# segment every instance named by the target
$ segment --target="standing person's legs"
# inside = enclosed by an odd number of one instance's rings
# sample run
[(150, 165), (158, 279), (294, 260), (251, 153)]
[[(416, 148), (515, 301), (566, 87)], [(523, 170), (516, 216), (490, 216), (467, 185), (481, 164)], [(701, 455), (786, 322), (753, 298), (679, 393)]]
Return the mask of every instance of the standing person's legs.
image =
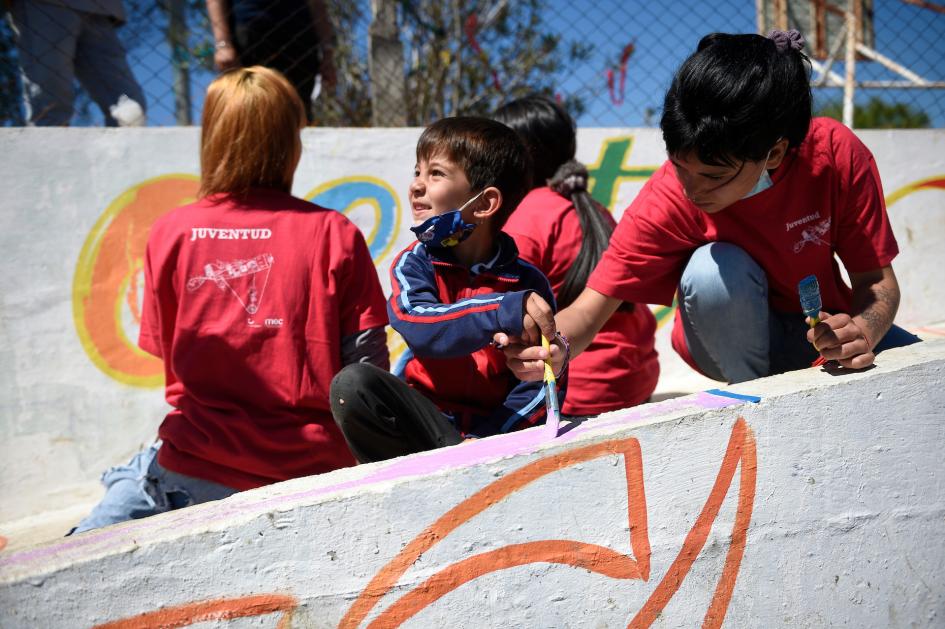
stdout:
[(105, 496), (94, 508), (68, 535), (78, 533), (129, 520), (142, 518), (184, 507), (224, 498), (238, 491), (223, 485), (169, 471), (157, 463), (158, 443), (138, 453), (125, 465), (112, 467), (103, 474), (102, 481), (106, 488)]
[(679, 289), (679, 309), (686, 341), (690, 354), (703, 373), (712, 379), (736, 383), (768, 375), (770, 342), (768, 294), (768, 282), (763, 270), (743, 249), (728, 243), (717, 242), (702, 246), (693, 253), (681, 278)]
[(388, 372), (366, 363), (356, 363), (343, 368), (331, 382), (330, 397), (331, 411), (355, 457), (362, 463), (384, 460), (413, 453), (461, 443), (463, 439), (459, 432), (431, 401)]
[(72, 118), (75, 93), (73, 63), (81, 21), (79, 14), (73, 10), (65, 7), (32, 0), (14, 0), (10, 10), (15, 33), (23, 84), (27, 124), (41, 126), (68, 126)]
[(293, 85), (303, 102), (309, 122), (312, 122), (312, 99), (316, 78), (320, 71), (320, 51), (317, 37), (311, 28), (293, 33), (287, 45), (280, 50), (274, 63), (286, 76)]
[(280, 22), (269, 19), (258, 19), (248, 24), (237, 24), (234, 29), (234, 37), (240, 57), (240, 61), (243, 66), (260, 65), (278, 70), (292, 83), (303, 103), (310, 123), (312, 119), (311, 99), (316, 77), (320, 69), (318, 39), (310, 25), (311, 18), (307, 9), (301, 15), (284, 17)]
[(141, 116), (130, 116), (130, 120), (121, 120), (124, 125), (144, 125), (143, 115), (146, 109), (144, 94), (128, 64), (125, 49), (118, 37), (115, 26), (109, 18), (105, 16), (82, 13), (82, 28), (77, 43), (75, 55), (75, 70), (76, 76), (102, 111), (107, 126), (118, 126), (119, 122), (111, 113), (111, 108), (119, 104), (120, 96), (125, 96), (141, 107)]

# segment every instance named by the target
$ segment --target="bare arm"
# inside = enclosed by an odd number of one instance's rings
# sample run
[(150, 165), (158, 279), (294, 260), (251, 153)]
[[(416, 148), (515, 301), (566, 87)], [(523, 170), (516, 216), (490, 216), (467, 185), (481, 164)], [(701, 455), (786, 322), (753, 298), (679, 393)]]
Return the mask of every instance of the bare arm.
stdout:
[(864, 330), (874, 346), (879, 343), (892, 326), (900, 303), (900, 290), (897, 279), (891, 266), (887, 266), (875, 271), (863, 273), (851, 274), (851, 280), (853, 291), (853, 318), (859, 327)]
[(218, 72), (239, 66), (239, 62), (234, 45), (229, 25), (229, 16), (230, 8), (228, 0), (206, 0), (207, 11), (213, 33), (215, 45), (214, 62)]
[[(571, 359), (581, 353), (593, 340), (597, 333), (623, 302), (615, 298), (607, 296), (590, 288), (586, 288), (571, 305), (557, 314), (554, 321), (558, 331), (569, 339)], [(540, 380), (543, 375), (543, 360), (548, 357), (548, 352), (539, 345), (528, 346), (501, 334), (497, 334), (495, 341), (504, 347), (508, 366), (520, 380)], [(554, 344), (550, 349), (553, 366), (557, 373), (562, 368), (565, 356), (561, 348)]]
[(900, 290), (892, 266), (887, 266), (876, 270), (850, 274), (853, 293), (852, 312), (824, 316), (823, 321), (808, 332), (808, 338), (826, 360), (836, 360), (845, 367), (862, 368), (871, 365), (875, 358), (873, 350), (892, 326), (900, 302)]
[(586, 288), (568, 308), (558, 313), (556, 320), (558, 330), (569, 339), (571, 347), (571, 357), (577, 356), (589, 346), (596, 335), (623, 302), (618, 299), (610, 297), (590, 288)]

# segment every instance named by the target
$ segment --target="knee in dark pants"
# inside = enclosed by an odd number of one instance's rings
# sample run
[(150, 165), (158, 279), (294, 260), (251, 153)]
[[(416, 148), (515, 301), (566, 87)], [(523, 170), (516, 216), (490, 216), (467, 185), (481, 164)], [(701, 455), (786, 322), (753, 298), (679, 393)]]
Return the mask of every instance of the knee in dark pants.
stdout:
[(339, 371), (332, 380), (330, 387), (333, 391), (335, 390), (342, 391), (350, 389), (356, 390), (361, 387), (368, 386), (377, 380), (380, 374), (388, 373), (369, 363), (354, 363), (346, 366)]
[(331, 413), (340, 427), (354, 413), (359, 409), (361, 401), (360, 392), (376, 390), (381, 381), (382, 375), (388, 373), (373, 365), (368, 363), (353, 363), (345, 367), (335, 375), (331, 382), (329, 394)]

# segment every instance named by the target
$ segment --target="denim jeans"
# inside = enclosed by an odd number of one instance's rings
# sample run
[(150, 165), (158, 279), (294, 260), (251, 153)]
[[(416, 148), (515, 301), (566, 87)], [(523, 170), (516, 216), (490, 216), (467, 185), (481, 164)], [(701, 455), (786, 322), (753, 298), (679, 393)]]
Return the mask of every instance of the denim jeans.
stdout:
[(223, 485), (173, 472), (162, 467), (157, 461), (157, 453), (161, 444), (155, 444), (138, 453), (127, 464), (110, 468), (102, 476), (102, 482), (106, 489), (105, 495), (88, 516), (81, 521), (69, 534), (77, 533), (132, 519), (137, 519), (201, 503), (224, 498), (234, 494), (238, 490)]
[[(819, 354), (805, 338), (808, 327), (802, 312), (783, 313), (771, 309), (768, 304), (768, 282), (764, 271), (743, 249), (729, 243), (717, 242), (702, 246), (693, 253), (681, 278), (679, 289), (679, 310), (690, 355), (703, 373), (712, 379), (734, 383), (810, 366)], [(893, 347), (899, 347), (918, 342), (919, 338), (896, 326), (892, 327), (874, 349), (875, 354)]]

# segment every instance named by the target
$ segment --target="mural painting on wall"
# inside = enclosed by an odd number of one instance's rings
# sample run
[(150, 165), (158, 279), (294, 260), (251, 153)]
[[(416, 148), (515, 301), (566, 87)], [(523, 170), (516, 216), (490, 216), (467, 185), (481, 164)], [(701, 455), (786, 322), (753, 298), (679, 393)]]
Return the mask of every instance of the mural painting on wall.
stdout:
[(92, 629), (164, 629), (187, 626), (203, 622), (216, 622), (242, 618), (259, 617), (278, 613), (275, 629), (290, 629), (293, 612), (298, 607), (298, 601), (290, 595), (268, 594), (266, 595), (254, 595), (236, 598), (228, 598), (197, 602), (181, 606), (161, 609), (129, 618), (98, 625)]
[(625, 164), (632, 150), (634, 140), (634, 136), (623, 136), (607, 139), (603, 144), (597, 162), (588, 165), (588, 174), (591, 180), (589, 185), (591, 196), (605, 207), (613, 212), (618, 201), (617, 196), (620, 188), (620, 184), (626, 181), (645, 181), (657, 170), (659, 166), (640, 166), (630, 167)]
[(81, 250), (73, 282), (73, 316), (77, 332), (84, 350), (96, 367), (119, 382), (137, 386), (154, 387), (163, 385), (164, 373), (161, 361), (139, 349), (136, 343), (141, 314), (141, 292), (143, 288), (143, 259), (149, 231), (154, 221), (170, 209), (194, 201), (199, 187), (198, 177), (186, 174), (172, 174), (147, 180), (131, 187), (114, 199), (94, 225)]
[[(386, 182), (376, 178), (365, 176), (352, 176), (326, 182), (307, 193), (303, 198), (323, 207), (335, 209), (342, 212), (362, 229), (372, 258), (376, 263), (389, 255), (400, 231), (400, 225), (402, 218), (402, 209), (396, 193)], [(370, 215), (364, 215), (364, 208), (370, 208)]]
[[(352, 629), (362, 626), (383, 597), (407, 590), (368, 623), (368, 627), (393, 627), (401, 625), (451, 592), (489, 573), (534, 563), (551, 563), (585, 570), (611, 579), (649, 582), (651, 556), (642, 452), (636, 437), (601, 442), (552, 454), (504, 475), (450, 509), (403, 546), (399, 553), (375, 574), (339, 622), (339, 628)], [(603, 457), (622, 457), (626, 492), (629, 548), (626, 552), (575, 540), (541, 540), (509, 545), (459, 559), (418, 583), (401, 583), (401, 577), (428, 551), (467, 522), (499, 504), (534, 482), (553, 473)], [(736, 419), (711, 490), (674, 560), (641, 606), (626, 610), (629, 628), (649, 627), (660, 615), (681, 586), (705, 546), (726, 498), (731, 493), (736, 504), (730, 539), (721, 572), (702, 622), (703, 627), (720, 627), (728, 609), (743, 556), (756, 493), (757, 457), (754, 434), (743, 418)], [(119, 629), (182, 626), (212, 619), (225, 619), (283, 611), (278, 627), (286, 626), (297, 603), (291, 596), (270, 594), (199, 602), (153, 611), (98, 626), (102, 628)], [(738, 471), (738, 492), (730, 491)]]
[(913, 193), (925, 190), (938, 190), (945, 191), (945, 176), (936, 176), (918, 180), (901, 187), (886, 197), (886, 202), (887, 206), (892, 205), (901, 199)]

